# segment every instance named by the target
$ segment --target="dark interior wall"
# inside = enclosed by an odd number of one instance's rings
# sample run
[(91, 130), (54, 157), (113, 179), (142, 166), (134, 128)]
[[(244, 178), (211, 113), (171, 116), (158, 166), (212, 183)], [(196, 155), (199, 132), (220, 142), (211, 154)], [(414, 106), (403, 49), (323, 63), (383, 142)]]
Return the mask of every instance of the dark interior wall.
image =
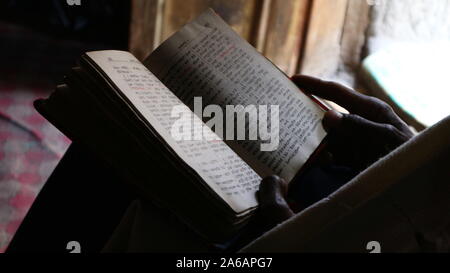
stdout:
[(70, 5), (69, 2), (75, 2), (70, 0), (4, 0), (0, 2), (0, 21), (23, 25), (33, 29), (39, 31), (65, 39), (72, 39), (82, 41), (107, 44), (114, 48), (123, 49), (127, 49), (128, 45), (128, 38), (130, 14), (130, 1), (118, 0), (99, 0), (93, 1), (79, 0), (80, 5)]

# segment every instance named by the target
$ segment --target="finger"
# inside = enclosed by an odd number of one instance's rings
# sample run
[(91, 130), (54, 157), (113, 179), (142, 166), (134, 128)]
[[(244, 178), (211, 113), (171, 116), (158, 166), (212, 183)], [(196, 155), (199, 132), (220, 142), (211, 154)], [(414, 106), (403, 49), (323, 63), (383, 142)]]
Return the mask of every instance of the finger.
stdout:
[[(378, 138), (383, 140), (383, 142), (390, 146), (396, 146), (403, 142), (407, 140), (405, 136), (394, 126), (390, 124), (374, 122), (357, 115), (353, 114), (342, 114), (341, 118), (339, 123), (331, 123), (327, 126), (336, 126), (329, 129), (332, 130), (341, 137), (350, 136), (350, 135), (371, 138)], [(364, 139), (360, 139), (360, 141), (365, 141)]]
[(353, 134), (353, 135), (364, 132), (365, 133), (376, 133), (377, 135), (389, 133), (393, 130), (392, 125), (388, 124), (374, 122), (357, 115), (353, 114), (343, 114), (338, 112), (334, 110), (329, 110), (325, 115), (322, 122), (324, 127), (328, 132), (332, 130), (342, 134)]
[(259, 205), (258, 220), (259, 221), (258, 226), (264, 230), (267, 230), (293, 216), (294, 214), (287, 203), (285, 197), (287, 190), (287, 185), (285, 181), (277, 176), (270, 176), (265, 178), (261, 181), (260, 188), (257, 194), (258, 194)]
[(258, 193), (258, 197), (260, 204), (284, 204), (285, 200), (284, 198), (287, 193), (287, 185), (285, 181), (281, 178), (277, 176), (271, 176), (264, 178), (261, 182), (260, 187)]
[(342, 121), (343, 117), (343, 116), (341, 113), (334, 110), (328, 110), (330, 111), (326, 112), (322, 121), (323, 126), (326, 131), (328, 132), (335, 128), (339, 127)]
[(297, 75), (292, 78), (293, 82), (300, 88), (311, 94), (334, 102), (347, 109), (351, 113), (356, 114), (376, 122), (386, 123), (390, 123), (400, 129), (404, 129), (405, 124), (394, 112), (390, 106), (384, 102), (376, 98), (364, 95), (338, 83), (327, 81), (312, 77), (303, 75)]
[(365, 108), (373, 104), (367, 97), (353, 90), (338, 83), (333, 82), (329, 81), (325, 81), (318, 78), (313, 77), (304, 75), (296, 75), (292, 77), (292, 81), (300, 88), (313, 95), (335, 102), (348, 110), (357, 114), (361, 115), (361, 112), (366, 112)]

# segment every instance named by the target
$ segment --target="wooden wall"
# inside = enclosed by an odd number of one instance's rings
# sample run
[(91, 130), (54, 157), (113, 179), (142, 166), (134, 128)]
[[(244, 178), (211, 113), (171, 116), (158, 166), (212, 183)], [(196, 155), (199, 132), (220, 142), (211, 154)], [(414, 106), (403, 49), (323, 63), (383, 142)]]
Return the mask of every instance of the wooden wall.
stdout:
[(349, 68), (353, 69), (355, 65), (359, 63), (361, 52), (364, 42), (364, 32), (368, 22), (369, 7), (365, 0), (132, 0), (132, 14), (130, 42), (130, 51), (141, 59), (145, 58), (154, 48), (185, 24), (209, 7), (213, 8), (236, 31), (285, 72), (289, 75), (300, 73), (323, 77), (332, 77)]
[(315, 0), (312, 7), (307, 36), (305, 40), (303, 57), (301, 61), (299, 72), (310, 75), (338, 80), (353, 86), (355, 79), (354, 73), (359, 67), (362, 56), (362, 52), (365, 42), (365, 34), (369, 21), (369, 13), (370, 7), (365, 0)]

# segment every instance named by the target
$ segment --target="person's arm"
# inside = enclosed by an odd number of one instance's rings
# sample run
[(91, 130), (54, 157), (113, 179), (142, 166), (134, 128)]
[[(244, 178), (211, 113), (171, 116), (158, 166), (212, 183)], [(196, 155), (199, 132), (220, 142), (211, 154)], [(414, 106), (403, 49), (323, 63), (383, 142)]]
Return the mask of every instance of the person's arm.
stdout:
[(334, 102), (348, 110), (350, 114), (343, 114), (336, 111), (331, 111), (327, 112), (323, 120), (323, 124), (329, 135), (329, 142), (328, 149), (336, 163), (346, 165), (360, 171), (364, 169), (402, 144), (415, 135), (403, 120), (402, 121), (389, 105), (380, 99), (364, 95), (342, 85), (334, 82), (323, 81), (313, 77), (298, 75), (292, 78), (299, 88), (308, 93)]
[[(327, 149), (335, 163), (347, 166), (358, 171), (361, 171), (411, 138), (414, 134), (405, 123), (399, 118), (388, 104), (376, 98), (364, 95), (337, 83), (324, 81), (313, 77), (297, 75), (291, 78), (303, 91), (334, 102), (347, 109), (350, 114), (344, 114), (331, 110), (326, 113), (322, 122), (329, 135), (329, 141)], [(269, 230), (278, 224), (290, 218), (294, 214), (287, 204), (286, 200), (287, 186), (283, 179), (276, 177), (269, 177), (262, 180), (258, 194), (260, 206), (256, 221), (260, 229), (257, 233)]]

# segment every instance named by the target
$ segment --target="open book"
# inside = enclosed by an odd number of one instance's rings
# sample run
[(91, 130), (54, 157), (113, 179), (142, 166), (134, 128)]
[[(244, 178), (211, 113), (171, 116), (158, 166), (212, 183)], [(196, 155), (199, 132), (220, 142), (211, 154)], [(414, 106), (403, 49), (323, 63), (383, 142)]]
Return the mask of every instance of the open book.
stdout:
[(86, 53), (64, 81), (48, 99), (35, 101), (38, 111), (70, 138), (83, 143), (107, 160), (146, 197), (163, 207), (171, 211), (207, 239), (217, 241), (235, 234), (248, 220), (258, 205), (256, 195), (261, 179), (267, 175), (276, 174), (288, 181), (292, 180), (327, 135), (320, 123), (325, 112), (318, 103), (304, 94), (279, 70), (238, 35), (210, 9), (186, 25), (161, 45), (142, 64), (130, 52), (107, 50)]

